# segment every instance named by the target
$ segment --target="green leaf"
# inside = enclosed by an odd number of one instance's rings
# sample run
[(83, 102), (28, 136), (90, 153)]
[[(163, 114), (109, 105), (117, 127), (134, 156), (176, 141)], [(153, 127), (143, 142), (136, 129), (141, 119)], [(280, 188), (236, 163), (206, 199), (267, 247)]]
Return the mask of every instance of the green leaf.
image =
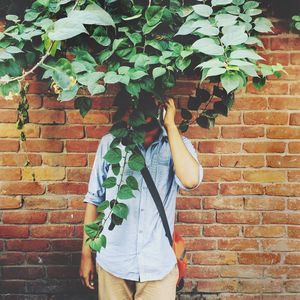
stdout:
[(222, 101), (217, 101), (219, 102), (215, 102), (213, 106), (213, 110), (217, 113), (218, 113), (224, 116), (228, 116), (229, 109), (228, 108)]
[(127, 124), (125, 121), (120, 121), (116, 123), (111, 127), (110, 132), (112, 134), (117, 138), (121, 138), (127, 136), (128, 133)]
[(227, 93), (229, 93), (235, 89), (239, 87), (240, 83), (240, 77), (237, 73), (231, 72), (226, 72), (225, 74), (221, 75), (221, 82), (223, 86)]
[(236, 50), (232, 52), (231, 51), (230, 58), (233, 59), (241, 59), (246, 58), (256, 60), (263, 60), (264, 58), (258, 55), (254, 50), (246, 49), (242, 49), (240, 50)]
[(206, 75), (206, 77), (217, 76), (225, 73), (226, 71), (226, 69), (224, 68), (214, 67), (210, 69), (209, 69)]
[(138, 190), (138, 183), (135, 177), (133, 176), (128, 176), (126, 179), (126, 183), (130, 188), (134, 190)]
[(97, 232), (99, 228), (98, 224), (97, 224), (93, 222), (93, 223), (84, 224), (84, 229), (86, 233), (89, 237), (94, 238), (97, 234)]
[(9, 53), (14, 54), (18, 53), (22, 53), (23, 51), (17, 47), (14, 46), (10, 46), (6, 48), (6, 51)]
[(137, 80), (143, 77), (148, 75), (148, 73), (144, 72), (144, 71), (131, 69), (133, 71), (131, 72), (130, 73), (130, 79), (135, 80)]
[(145, 16), (147, 23), (149, 26), (153, 26), (159, 23), (161, 20), (164, 12), (165, 6), (161, 7), (162, 6), (151, 5), (146, 9)]
[(223, 32), (224, 34), (222, 38), (221, 39), (222, 42), (226, 47), (232, 45), (237, 45), (242, 44), (246, 42), (248, 38), (248, 36), (245, 32), (245, 28), (244, 26), (240, 26), (234, 25), (232, 26), (228, 26), (223, 28)]
[(224, 5), (231, 4), (232, 2), (232, 0), (212, 0), (211, 2), (212, 6)]
[(84, 118), (85, 116), (91, 108), (92, 106), (92, 100), (90, 98), (86, 97), (79, 97), (75, 99), (75, 103), (74, 105), (75, 109), (79, 109), (80, 111), (81, 116)]
[(50, 39), (54, 41), (57, 40), (66, 40), (76, 36), (82, 33), (88, 33), (84, 26), (80, 23), (75, 20), (76, 19), (66, 18), (62, 18), (54, 22), (54, 30), (49, 32), (48, 35)]
[(216, 41), (210, 38), (203, 38), (194, 42), (190, 47), (198, 51), (209, 55), (223, 55), (224, 53), (224, 48), (216, 43)]
[(192, 7), (197, 14), (203, 17), (208, 17), (213, 13), (213, 9), (208, 5), (202, 4), (196, 4), (198, 5), (193, 5)]
[(102, 186), (105, 188), (111, 188), (115, 186), (116, 186), (117, 180), (116, 182), (116, 177), (108, 177), (103, 181)]
[(219, 14), (215, 16), (216, 24), (218, 27), (229, 26), (234, 25), (235, 24), (238, 17), (233, 15), (227, 14)]
[(109, 203), (109, 202), (110, 201), (106, 200), (102, 202), (97, 206), (96, 212), (97, 210), (97, 212), (101, 212), (104, 211), (107, 207), (108, 209)]
[(98, 5), (94, 3), (93, 4), (89, 4), (85, 9), (86, 10), (71, 10), (68, 16), (68, 18), (74, 20), (79, 23), (84, 24), (95, 25), (114, 26), (115, 28), (115, 24), (111, 16), (102, 8)]
[(155, 79), (165, 74), (166, 73), (166, 69), (162, 67), (157, 67), (153, 69), (152, 74), (153, 78)]
[(117, 176), (120, 172), (120, 168), (121, 170), (120, 165), (121, 164), (112, 164), (112, 170), (115, 176), (116, 175)]
[(141, 154), (133, 153), (129, 158), (128, 162), (128, 166), (133, 170), (136, 171), (140, 171), (145, 165), (144, 158)]
[(106, 73), (104, 78), (104, 82), (107, 84), (113, 84), (119, 82), (121, 80), (122, 76), (117, 74), (117, 73), (113, 71), (110, 71)]
[(68, 101), (74, 99), (74, 98), (77, 94), (79, 88), (77, 84), (76, 84), (70, 88), (71, 89), (64, 90), (60, 93), (58, 98), (56, 99), (63, 101)]
[(200, 33), (207, 36), (215, 36), (219, 34), (219, 29), (216, 27), (210, 25), (208, 26), (198, 28), (195, 32)]
[(134, 195), (131, 188), (128, 185), (124, 184), (122, 185), (121, 185), (119, 190), (117, 194), (117, 198), (122, 199), (128, 199), (134, 197)]
[(145, 118), (144, 113), (138, 110), (134, 110), (130, 115), (128, 119), (128, 125), (132, 126), (133, 127), (137, 127), (144, 124), (145, 122)]
[(117, 204), (113, 206), (112, 211), (114, 214), (121, 218), (126, 219), (127, 219), (128, 214), (129, 210), (127, 205), (123, 203), (117, 203)]
[(121, 149), (117, 148), (110, 148), (107, 152), (104, 157), (105, 160), (110, 163), (113, 164), (119, 163), (122, 157)]
[(264, 77), (253, 77), (252, 81), (254, 86), (257, 90), (261, 89), (265, 84), (266, 82), (266, 78)]
[(254, 24), (255, 24), (254, 29), (255, 30), (258, 32), (263, 33), (272, 32), (271, 27), (273, 26), (270, 20), (266, 18), (262, 17), (260, 17), (255, 19)]
[(188, 110), (184, 108), (181, 108), (181, 115), (183, 119), (188, 120), (192, 119), (192, 113)]
[(207, 116), (203, 115), (199, 116), (196, 120), (197, 124), (201, 127), (204, 128), (208, 128), (206, 129), (213, 127), (214, 123), (214, 119), (208, 118)]
[(63, 89), (67, 89), (69, 87), (70, 83), (70, 78), (66, 73), (61, 71), (57, 69), (53, 71), (52, 75), (55, 82)]

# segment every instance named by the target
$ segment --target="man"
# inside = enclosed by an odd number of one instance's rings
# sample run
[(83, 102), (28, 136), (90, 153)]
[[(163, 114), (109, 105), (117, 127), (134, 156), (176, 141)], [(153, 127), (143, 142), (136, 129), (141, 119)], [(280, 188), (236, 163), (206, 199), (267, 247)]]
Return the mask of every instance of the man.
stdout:
[[(170, 245), (153, 199), (140, 172), (136, 172), (125, 166), (124, 172), (125, 176), (132, 175), (138, 179), (139, 189), (134, 198), (125, 200), (129, 208), (129, 213), (127, 218), (121, 225), (117, 226), (111, 231), (104, 229), (102, 233), (107, 236), (107, 245), (98, 252), (96, 258), (96, 268), (98, 275), (98, 292), (99, 300), (174, 300), (176, 296), (176, 284), (179, 273), (175, 254)], [(171, 233), (173, 235), (175, 214), (176, 196), (178, 189), (192, 190), (198, 187), (203, 177), (203, 169), (197, 158), (197, 154), (189, 139), (181, 136), (175, 124), (175, 115), (176, 109), (173, 99), (169, 98), (165, 103), (166, 113), (163, 126), (152, 117), (146, 117), (146, 123), (145, 128), (146, 132), (143, 145), (138, 145), (145, 158), (145, 162), (152, 176), (164, 205)], [(103, 136), (99, 145), (89, 183), (88, 191), (83, 202), (87, 202), (84, 223), (91, 223), (96, 217), (96, 208), (101, 201), (113, 199), (117, 190), (109, 189), (105, 190), (101, 185), (105, 178), (112, 174), (108, 164), (103, 158), (113, 138), (111, 134)], [(91, 251), (83, 242), (80, 275), (83, 284), (90, 289), (95, 289), (94, 276), (94, 268)], [(126, 119), (130, 110), (124, 115)], [(88, 237), (84, 232), (84, 240)]]

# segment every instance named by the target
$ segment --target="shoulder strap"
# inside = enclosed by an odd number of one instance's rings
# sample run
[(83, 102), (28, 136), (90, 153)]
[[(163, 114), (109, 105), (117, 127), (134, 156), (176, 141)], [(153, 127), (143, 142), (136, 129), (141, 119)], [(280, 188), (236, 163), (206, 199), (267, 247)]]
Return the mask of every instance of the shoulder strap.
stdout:
[(150, 173), (147, 167), (145, 166), (141, 171), (141, 172), (150, 192), (155, 203), (162, 221), (166, 234), (167, 237), (172, 248), (173, 242), (170, 230), (165, 211), (162, 201)]

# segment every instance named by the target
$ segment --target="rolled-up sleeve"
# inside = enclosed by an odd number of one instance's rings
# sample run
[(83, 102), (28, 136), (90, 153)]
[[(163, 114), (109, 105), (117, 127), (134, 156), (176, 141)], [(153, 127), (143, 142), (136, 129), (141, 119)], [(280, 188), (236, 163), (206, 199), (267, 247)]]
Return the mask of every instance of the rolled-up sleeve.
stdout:
[[(186, 137), (182, 136), (183, 141), (188, 150), (190, 154), (194, 157), (198, 164), (198, 182), (196, 186), (192, 188), (189, 188), (185, 187), (176, 174), (175, 172), (175, 181), (180, 189), (187, 190), (193, 190), (197, 188), (199, 186), (203, 179), (203, 168), (198, 159), (196, 150), (190, 140)], [(188, 173), (188, 170), (187, 171)]]
[(88, 190), (84, 198), (83, 202), (89, 203), (93, 204), (97, 206), (105, 200), (105, 195), (106, 189), (102, 185), (107, 176), (109, 165), (107, 161), (103, 158), (107, 151), (109, 146), (105, 135), (99, 143), (92, 169), (88, 185)]

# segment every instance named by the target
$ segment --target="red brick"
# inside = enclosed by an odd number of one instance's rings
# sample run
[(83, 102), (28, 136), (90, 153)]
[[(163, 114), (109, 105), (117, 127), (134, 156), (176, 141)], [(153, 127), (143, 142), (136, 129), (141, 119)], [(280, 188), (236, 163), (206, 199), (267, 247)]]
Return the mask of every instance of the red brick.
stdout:
[(284, 236), (286, 231), (284, 226), (245, 226), (244, 229), (244, 236), (247, 237), (282, 237)]
[(18, 197), (10, 197), (6, 196), (4, 197), (0, 197), (0, 209), (11, 209), (18, 208), (22, 207), (22, 201), (21, 197), (17, 196)]
[(83, 141), (73, 140), (70, 140), (66, 141), (66, 148), (67, 152), (76, 152), (83, 153), (92, 152), (96, 152), (99, 144), (99, 141), (89, 141), (87, 140)]
[(299, 83), (295, 82), (292, 82), (290, 85), (290, 94), (293, 95), (300, 95), (300, 90)]
[(287, 155), (283, 156), (279, 155), (267, 155), (266, 157), (267, 165), (268, 167), (277, 168), (295, 168), (300, 167), (300, 156), (296, 155)]
[(249, 198), (244, 198), (245, 202), (245, 209), (250, 210), (284, 210), (285, 208), (285, 201), (284, 199), (274, 198), (268, 198), (264, 197), (262, 198), (256, 197), (253, 197)]
[(216, 141), (200, 141), (198, 145), (198, 151), (202, 153), (239, 153), (241, 149), (241, 144), (240, 142)]
[(74, 100), (66, 101), (59, 101), (58, 102), (57, 97), (50, 96), (47, 96), (43, 97), (43, 107), (47, 109), (67, 109), (74, 108)]
[(70, 225), (33, 225), (31, 229), (31, 236), (37, 238), (35, 237), (48, 238), (54, 238), (69, 237), (73, 236), (74, 227)]
[(300, 113), (291, 113), (290, 116), (290, 120), (289, 124), (292, 125), (300, 125)]
[(293, 224), (297, 225), (300, 224), (300, 213), (294, 213), (274, 212), (266, 212), (264, 213), (263, 214), (263, 218), (262, 223), (267, 224)]
[(81, 183), (70, 183), (64, 182), (66, 183), (57, 183), (49, 184), (48, 187), (48, 192), (51, 193), (64, 195), (67, 194), (78, 194), (82, 195), (86, 193), (87, 191), (87, 184)]
[(3, 123), (15, 123), (17, 120), (18, 115), (16, 110), (0, 110), (0, 122)]
[(220, 128), (216, 126), (212, 128), (208, 129), (200, 127), (197, 125), (193, 126), (189, 126), (189, 128), (187, 132), (182, 134), (182, 135), (187, 137), (190, 139), (197, 139), (200, 137), (204, 139), (215, 138), (219, 137)]
[(2, 238), (27, 238), (29, 235), (29, 228), (28, 226), (12, 225), (7, 225), (3, 226), (2, 224), (0, 234), (1, 239)]
[(50, 223), (83, 223), (84, 213), (83, 211), (62, 211), (60, 212), (52, 212), (50, 215), (50, 220), (49, 218)]
[(62, 152), (63, 148), (63, 142), (58, 140), (44, 140), (38, 139), (40, 140), (28, 140), (26, 141), (26, 145), (27, 151), (32, 152)]
[(300, 98), (298, 97), (293, 96), (293, 97), (285, 95), (274, 97), (269, 97), (268, 101), (270, 109), (285, 110), (299, 110), (300, 100)]
[[(274, 95), (284, 95), (288, 94), (289, 88), (288, 83), (286, 82), (272, 81), (268, 81), (264, 87), (258, 90), (251, 84), (247, 85), (247, 93), (254, 94), (262, 94), (267, 95), (265, 94)], [(287, 64), (285, 60), (284, 64), (282, 61), (281, 64), (285, 65)], [(288, 57), (284, 55), (284, 59)], [(280, 61), (276, 61), (276, 63), (280, 63)]]
[(277, 292), (278, 293), (282, 291), (283, 289), (282, 283), (278, 280), (276, 281), (272, 279), (254, 279), (250, 280), (240, 280), (239, 283), (239, 290), (244, 293), (256, 293), (257, 290), (261, 291), (261, 293), (273, 293)]
[(189, 198), (183, 197), (179, 197), (177, 198), (176, 199), (176, 208), (181, 210), (186, 209), (200, 209), (201, 207), (201, 200), (198, 198), (193, 198), (187, 197)]
[(34, 109), (41, 108), (42, 104), (42, 97), (39, 95), (33, 95), (27, 94), (27, 100), (29, 104), (30, 109), (36, 108)]
[(258, 224), (260, 221), (260, 214), (257, 212), (247, 212), (243, 211), (237, 212), (219, 212), (218, 210), (217, 215), (217, 222), (220, 223), (235, 224), (233, 223), (240, 224)]
[(186, 273), (186, 277), (189, 278), (195, 279), (198, 278), (217, 278), (219, 277), (219, 273), (217, 269), (213, 269), (212, 267), (198, 266), (189, 266)]
[(289, 253), (285, 256), (285, 259), (284, 263), (287, 264), (292, 264), (299, 265), (300, 263), (300, 254), (296, 253)]
[(272, 127), (265, 130), (267, 130), (266, 134), (267, 138), (280, 139), (299, 139), (300, 137), (300, 128), (290, 127)]
[[(7, 124), (3, 123), (2, 125), (0, 122), (0, 137), (7, 138), (19, 138), (20, 136), (21, 131), (18, 129), (17, 128), (16, 124)], [(33, 124), (26, 124), (23, 130), (27, 138), (35, 138), (39, 137), (40, 133), (40, 129), (37, 125)]]
[(0, 139), (0, 152), (17, 152), (19, 149), (19, 141), (15, 140)]
[(300, 199), (288, 199), (287, 202), (287, 208), (290, 210), (300, 210)]
[(33, 267), (25, 266), (19, 267), (21, 266), (16, 267), (13, 266), (9, 267), (3, 267), (2, 270), (2, 274), (4, 278), (9, 279), (31, 279), (29, 280), (44, 278), (45, 276), (45, 272), (43, 268), (41, 267)]
[(55, 138), (69, 139), (76, 138), (83, 138), (84, 136), (83, 126), (69, 126), (55, 125), (53, 126), (46, 126), (42, 127), (41, 137), (44, 138)]
[(232, 237), (239, 236), (240, 231), (240, 227), (235, 225), (204, 225), (203, 230), (203, 234), (204, 236), (208, 236), (219, 237), (217, 236), (224, 237)]
[(63, 209), (67, 208), (67, 199), (50, 197), (46, 197), (34, 196), (32, 197), (25, 197), (24, 200), (24, 205), (26, 209), (42, 209), (46, 210), (59, 209)]
[(246, 170), (248, 171), (243, 171), (243, 177), (244, 181), (251, 182), (260, 182), (264, 183), (271, 182), (285, 182), (286, 180), (286, 173), (285, 171), (271, 170)]
[(90, 177), (91, 169), (89, 168), (73, 168), (67, 170), (67, 177), (68, 181), (86, 182), (88, 182)]
[(230, 280), (222, 279), (222, 281), (218, 280), (203, 280), (197, 281), (197, 290), (201, 290), (204, 293), (222, 293), (229, 292), (233, 293), (238, 291), (238, 281), (236, 280)]
[(49, 249), (49, 241), (43, 240), (8, 240), (6, 243), (7, 250), (12, 251), (24, 251), (28, 252), (35, 251), (48, 251)]
[(45, 187), (42, 185), (36, 182), (20, 182), (16, 183), (8, 182), (0, 182), (0, 193), (4, 195), (36, 195), (43, 194), (45, 191)]
[(20, 180), (21, 178), (21, 173), (19, 168), (0, 168), (0, 180), (4, 180), (11, 181)]
[(300, 65), (300, 53), (292, 53), (290, 54), (291, 64), (297, 65)]
[(264, 193), (264, 188), (261, 184), (251, 183), (221, 183), (220, 193), (223, 195), (252, 195), (252, 194), (256, 195), (260, 195)]
[(227, 265), (236, 264), (237, 262), (237, 253), (231, 252), (216, 252), (208, 251), (210, 252), (205, 252), (197, 253), (193, 254), (192, 259), (192, 260), (194, 264), (205, 265), (223, 265), (223, 264)]
[(246, 96), (242, 96), (236, 97), (236, 98), (233, 105), (231, 109), (234, 110), (244, 110), (242, 111), (249, 110), (263, 110), (267, 109), (267, 98), (262, 96), (253, 96), (247, 95), (247, 98)]
[(46, 82), (31, 81), (29, 82), (29, 86), (28, 93), (31, 94), (38, 94), (47, 93), (48, 89), (48, 83)]
[(234, 198), (221, 197), (219, 198), (204, 198), (203, 201), (203, 209), (234, 209), (232, 210), (238, 209), (242, 209), (243, 207), (243, 198), (238, 198), (234, 197)]
[(296, 37), (290, 38), (281, 38), (277, 37), (275, 38), (271, 38), (271, 50), (286, 50), (284, 51), (293, 50), (299, 50), (300, 46), (300, 38), (294, 38)]
[(109, 114), (108, 112), (100, 111), (90, 110), (84, 118), (83, 119), (78, 110), (69, 110), (71, 111), (67, 111), (67, 122), (70, 124), (105, 124), (109, 123)]
[(43, 155), (43, 163), (47, 165), (55, 167), (57, 166), (76, 167), (86, 166), (87, 164), (87, 156), (84, 154), (61, 154), (59, 155)]
[(288, 149), (290, 153), (300, 153), (300, 142), (292, 142), (288, 143)]
[(218, 242), (218, 249), (223, 250), (231, 250), (235, 251), (250, 250), (258, 250), (259, 248), (259, 246), (258, 241), (252, 239), (250, 240), (242, 238), (238, 238), (240, 239), (227, 239), (229, 240), (219, 239)]
[(265, 159), (263, 155), (222, 155), (220, 165), (223, 167), (232, 167), (236, 168), (241, 167), (239, 168), (252, 167), (263, 167), (265, 164)]
[(72, 278), (77, 279), (78, 277), (78, 267), (76, 266), (48, 266), (47, 268), (47, 272), (48, 278), (56, 278), (63, 279), (67, 278), (70, 279)]
[(199, 187), (192, 191), (184, 190), (180, 189), (180, 194), (185, 195), (206, 195), (208, 196), (217, 195), (218, 191), (218, 184), (216, 183), (201, 183), (201, 184)]
[[(276, 65), (278, 63), (284, 66), (287, 66), (289, 63), (290, 54), (288, 52), (286, 53), (275, 52), (271, 52), (269, 53), (258, 53), (266, 60), (260, 60), (259, 62), (266, 64)], [(283, 91), (282, 93), (284, 94)]]
[(2, 266), (7, 265), (12, 265), (23, 264), (25, 260), (25, 256), (24, 253), (10, 252), (5, 252), (0, 255), (0, 262)]
[(101, 138), (106, 134), (108, 133), (111, 127), (112, 126), (86, 126), (86, 137), (91, 138), (97, 138), (97, 139)]
[(200, 226), (194, 225), (190, 225), (176, 224), (175, 227), (175, 231), (179, 233), (180, 235), (185, 236), (190, 236), (199, 237), (201, 235), (200, 232)]
[(291, 238), (300, 238), (300, 228), (295, 226), (288, 226), (288, 237)]
[(267, 186), (265, 191), (266, 195), (281, 196), (300, 196), (300, 184), (276, 184)]
[[(259, 278), (263, 277), (263, 267), (261, 266), (240, 265), (239, 265), (227, 265), (229, 266), (225, 266), (220, 269), (220, 273), (221, 277), (230, 277), (255, 278)], [(241, 300), (244, 300), (244, 297), (248, 297), (245, 294)], [(232, 295), (233, 299), (239, 299)], [(249, 300), (253, 300), (251, 297)], [(238, 297), (238, 295), (235, 296)]]
[(80, 251), (83, 243), (81, 239), (65, 239), (61, 240), (51, 240), (52, 250), (57, 251), (64, 251), (62, 252), (71, 251)]
[(4, 224), (5, 223), (10, 224), (8, 223), (15, 224), (38, 224), (45, 223), (45, 222), (47, 218), (47, 213), (43, 212), (22, 211), (18, 212), (5, 212), (4, 211), (2, 220)]
[(208, 154), (210, 155), (201, 154), (201, 163), (203, 167), (216, 167), (220, 165), (220, 156), (218, 155)]
[(64, 124), (65, 122), (65, 113), (64, 111), (52, 110), (31, 110), (33, 111), (29, 111), (29, 119), (31, 123), (46, 124)]
[(60, 253), (47, 253), (35, 252), (31, 252), (27, 254), (27, 262), (28, 264), (49, 265), (60, 265), (67, 264), (68, 262), (68, 254)]
[(276, 264), (280, 262), (280, 254), (272, 253), (265, 253), (257, 252), (255, 253), (240, 253), (238, 259), (240, 264), (246, 264), (265, 265)]
[(274, 153), (272, 152), (278, 153), (282, 153), (286, 150), (285, 149), (286, 144), (283, 142), (246, 142), (243, 144), (243, 148), (246, 152), (251, 153), (269, 153), (267, 152)]
[(288, 124), (288, 113), (286, 112), (244, 112), (243, 117), (244, 123), (248, 125), (262, 124), (275, 125), (284, 125)]
[(285, 239), (264, 239), (262, 242), (262, 249), (265, 251), (279, 252), (294, 251), (299, 251), (300, 249), (300, 242), (299, 240)]
[(215, 124), (218, 125), (226, 125), (224, 124), (230, 125), (237, 124), (241, 124), (241, 112), (234, 111), (230, 110), (232, 111), (229, 111), (228, 116), (226, 116), (218, 115), (218, 116), (215, 120)]
[(223, 127), (222, 130), (221, 134), (223, 138), (256, 138), (264, 136), (264, 128), (262, 127), (257, 127), (246, 126), (242, 127)]
[(213, 223), (215, 220), (215, 214), (212, 212), (191, 211), (187, 212), (183, 211), (179, 211), (178, 214), (178, 220), (179, 222), (190, 223)]
[(20, 154), (0, 154), (0, 165), (3, 166), (21, 166), (23, 167), (28, 158), (29, 159), (31, 166), (37, 166), (41, 165), (42, 161), (42, 159), (41, 155), (37, 154), (29, 154), (28, 157), (24, 154), (18, 153)]
[(187, 251), (191, 251), (198, 250), (196, 251), (203, 250), (214, 250), (217, 248), (216, 245), (216, 241), (212, 240), (204, 239), (197, 239), (193, 238), (191, 239), (185, 239), (185, 248)]

